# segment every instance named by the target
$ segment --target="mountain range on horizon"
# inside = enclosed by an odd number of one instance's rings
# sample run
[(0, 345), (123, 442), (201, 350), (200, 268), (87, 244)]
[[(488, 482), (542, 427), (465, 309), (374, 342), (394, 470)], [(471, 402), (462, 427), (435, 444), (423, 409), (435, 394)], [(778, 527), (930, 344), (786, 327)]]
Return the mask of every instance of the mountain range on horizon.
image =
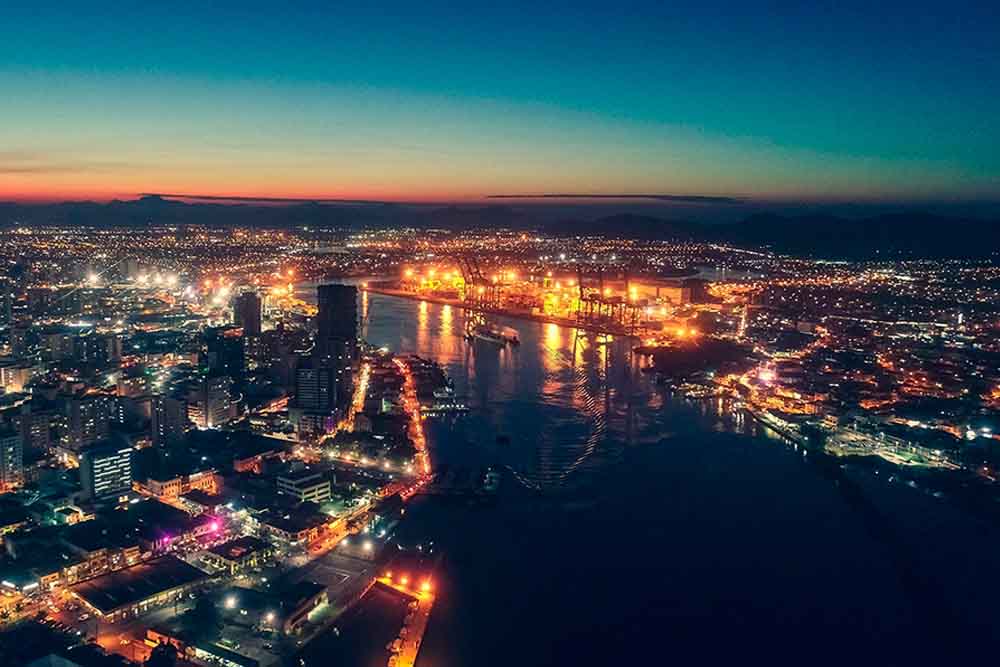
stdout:
[(719, 221), (700, 219), (698, 212), (683, 208), (680, 212), (612, 212), (607, 205), (587, 208), (548, 208), (502, 204), (408, 204), (388, 202), (307, 202), (278, 205), (249, 202), (183, 202), (152, 194), (133, 200), (115, 200), (105, 203), (86, 201), (30, 204), (0, 201), (0, 226), (47, 225), (98, 227), (188, 224), (217, 226), (363, 228), (398, 226), (457, 230), (495, 228), (538, 230), (558, 236), (605, 235), (640, 239), (715, 242), (832, 259), (917, 258), (979, 258), (997, 256), (1000, 250), (1000, 217), (949, 216), (918, 209), (852, 216), (826, 211), (749, 210), (735, 220)]

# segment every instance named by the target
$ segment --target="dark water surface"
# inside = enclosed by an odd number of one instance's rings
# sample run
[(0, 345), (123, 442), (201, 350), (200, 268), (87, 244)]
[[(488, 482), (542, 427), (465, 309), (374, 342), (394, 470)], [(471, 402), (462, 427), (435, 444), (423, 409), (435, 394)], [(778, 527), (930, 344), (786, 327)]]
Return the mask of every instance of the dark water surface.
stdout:
[[(523, 345), (513, 349), (463, 341), (464, 312), (460, 309), (375, 295), (362, 295), (366, 340), (403, 352), (415, 352), (443, 363), (473, 410), (463, 419), (427, 422), (434, 463), (473, 467), (497, 462), (509, 469), (496, 504), (478, 508), (447, 498), (415, 499), (399, 536), (433, 538), (448, 553), (438, 599), (417, 665), (715, 664), (737, 660), (773, 664), (921, 664), (994, 650), (1000, 547), (994, 527), (963, 517), (942, 500), (890, 478), (890, 468), (826, 465), (730, 411), (719, 401), (689, 401), (671, 396), (652, 385), (622, 339), (604, 343), (557, 326), (511, 320), (499, 322), (517, 328)], [(510, 445), (498, 444), (497, 435), (509, 436)]]

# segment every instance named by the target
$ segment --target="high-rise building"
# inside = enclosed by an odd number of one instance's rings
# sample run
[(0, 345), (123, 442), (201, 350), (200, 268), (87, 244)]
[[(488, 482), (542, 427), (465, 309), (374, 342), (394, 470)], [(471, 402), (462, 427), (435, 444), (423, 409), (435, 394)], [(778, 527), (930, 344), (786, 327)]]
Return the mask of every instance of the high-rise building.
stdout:
[(34, 365), (26, 361), (8, 357), (0, 360), (0, 387), (9, 393), (22, 392), (25, 387), (36, 373), (37, 369)]
[(31, 409), (32, 399), (28, 394), (12, 393), (8, 394), (0, 391), (0, 434), (5, 434), (12, 429), (21, 436), (21, 450), (29, 446), (31, 435)]
[(295, 372), (295, 395), (294, 402), (295, 406), (304, 410), (320, 412), (331, 412), (336, 408), (337, 385), (337, 369), (333, 367), (320, 365), (313, 360), (307, 359), (300, 363)]
[(231, 329), (217, 328), (206, 330), (205, 335), (206, 353), (204, 357), (204, 361), (208, 368), (215, 372), (227, 375), (232, 378), (237, 379), (244, 377), (246, 366), (246, 357), (243, 337), (238, 335), (238, 331)]
[(232, 381), (227, 375), (217, 374), (210, 374), (200, 378), (188, 394), (187, 399), (187, 415), (189, 420), (199, 428), (217, 428), (229, 421), (235, 416), (235, 406), (232, 401), (231, 390)]
[(31, 345), (30, 337), (31, 331), (29, 327), (23, 324), (14, 324), (10, 329), (10, 334), (9, 334), (11, 350), (14, 357), (21, 357), (27, 355)]
[(73, 349), (72, 354), (74, 361), (93, 364), (98, 368), (102, 368), (120, 361), (122, 354), (122, 336), (118, 334), (99, 334), (91, 330), (86, 330), (73, 340)]
[(13, 285), (5, 280), (0, 279), (0, 325), (7, 325), (13, 322), (13, 304), (14, 300), (13, 289)]
[(153, 404), (151, 412), (152, 432), (152, 442), (155, 447), (170, 447), (177, 444), (183, 440), (188, 423), (187, 404), (185, 400), (179, 397), (170, 395), (158, 395), (153, 398)]
[(320, 285), (318, 291), (317, 338), (315, 351), (321, 361), (338, 360), (346, 356), (348, 360), (352, 360), (356, 354), (358, 327), (357, 288), (353, 286), (337, 284)]
[(126, 493), (132, 488), (133, 474), (132, 456), (134, 451), (130, 446), (111, 441), (104, 441), (89, 446), (81, 452), (80, 467), (81, 482), (86, 497), (91, 501), (112, 498)]
[(69, 327), (60, 325), (43, 329), (40, 333), (42, 359), (48, 362), (58, 362), (72, 359), (76, 348), (76, 332)]
[(234, 323), (243, 329), (244, 336), (259, 336), (261, 332), (262, 305), (260, 297), (254, 292), (243, 292), (235, 297), (233, 305)]
[(150, 384), (149, 376), (144, 373), (142, 367), (134, 367), (136, 370), (123, 371), (118, 374), (117, 389), (118, 396), (132, 398), (142, 396), (148, 393)]
[(302, 439), (317, 437), (329, 432), (335, 427), (336, 422), (339, 379), (342, 369), (331, 365), (322, 365), (313, 358), (306, 357), (301, 360), (295, 371), (294, 398), (289, 407), (289, 419), (294, 426), (298, 435)]
[(335, 401), (338, 406), (343, 406), (350, 402), (353, 389), (353, 378), (352, 369), (358, 357), (358, 327), (357, 288), (349, 285), (331, 284), (319, 286), (318, 291), (317, 336), (313, 357), (318, 366), (334, 368), (337, 376)]
[(62, 422), (64, 418), (56, 406), (46, 405), (35, 406), (36, 401), (32, 401), (30, 412), (30, 421), (27, 427), (28, 435), (28, 445), (38, 451), (46, 451), (53, 442), (53, 431), (58, 423)]
[(21, 433), (15, 428), (0, 425), (0, 489), (8, 489), (19, 486), (23, 481), (23, 441)]
[(80, 393), (65, 398), (66, 431), (63, 436), (64, 443), (69, 449), (78, 450), (108, 436), (113, 404), (110, 396), (99, 393)]

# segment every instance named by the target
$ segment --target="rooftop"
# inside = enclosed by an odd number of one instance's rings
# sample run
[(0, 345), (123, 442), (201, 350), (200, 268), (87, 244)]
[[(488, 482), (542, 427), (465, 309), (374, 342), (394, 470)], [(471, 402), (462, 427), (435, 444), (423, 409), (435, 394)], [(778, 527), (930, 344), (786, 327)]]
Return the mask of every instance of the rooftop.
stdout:
[(211, 552), (221, 557), (232, 561), (244, 558), (252, 554), (270, 548), (266, 542), (251, 536), (244, 536), (210, 548)]
[(136, 546), (137, 542), (134, 538), (129, 536), (127, 531), (120, 526), (114, 526), (105, 521), (99, 519), (91, 521), (78, 523), (65, 528), (62, 537), (63, 541), (69, 545), (86, 552), (92, 552), (102, 548), (115, 548)]
[[(288, 533), (295, 533), (319, 526), (329, 521), (331, 517), (304, 506), (286, 513), (268, 512), (260, 518), (260, 522)], [(309, 503), (313, 508), (314, 504)]]
[(176, 588), (206, 579), (209, 576), (200, 570), (173, 556), (163, 556), (119, 571), (107, 574), (73, 586), (71, 590), (94, 608), (105, 614)]
[(226, 501), (224, 496), (215, 494), (211, 494), (199, 489), (195, 489), (180, 495), (182, 499), (207, 507), (225, 504)]

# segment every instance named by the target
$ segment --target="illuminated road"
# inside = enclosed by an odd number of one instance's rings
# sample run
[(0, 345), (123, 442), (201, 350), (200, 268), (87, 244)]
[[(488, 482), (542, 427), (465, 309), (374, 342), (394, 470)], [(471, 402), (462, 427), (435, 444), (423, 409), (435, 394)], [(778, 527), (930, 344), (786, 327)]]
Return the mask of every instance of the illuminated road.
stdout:
[(338, 425), (337, 430), (353, 431), (354, 425), (354, 417), (363, 410), (365, 399), (366, 399), (371, 367), (369, 363), (364, 363), (361, 367), (358, 383), (355, 389), (349, 411), (345, 417)]
[(404, 378), (403, 406), (410, 419), (408, 434), (417, 452), (418, 469), (425, 475), (431, 475), (431, 464), (421, 421), (420, 406), (416, 392), (416, 387), (408, 364), (397, 357), (394, 361)]

